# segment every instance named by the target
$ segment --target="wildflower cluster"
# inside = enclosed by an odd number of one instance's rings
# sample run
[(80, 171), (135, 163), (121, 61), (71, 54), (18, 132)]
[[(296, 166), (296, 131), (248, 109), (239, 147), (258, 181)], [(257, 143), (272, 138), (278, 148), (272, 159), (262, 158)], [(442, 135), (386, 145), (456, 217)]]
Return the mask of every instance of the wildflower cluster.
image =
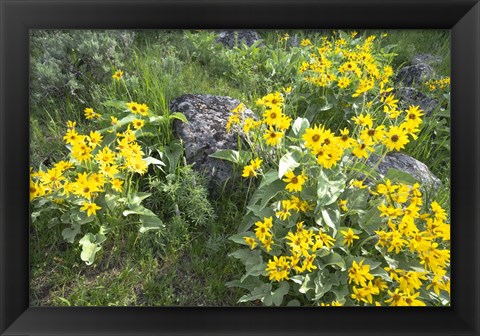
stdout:
[(432, 79), (425, 82), (425, 84), (428, 88), (431, 91), (442, 90), (450, 87), (450, 77), (443, 77), (445, 78), (436, 79)]
[(301, 64), (299, 71), (303, 76), (304, 80), (312, 85), (324, 88), (328, 88), (353, 97), (358, 97), (366, 93), (372, 92), (375, 88), (380, 89), (384, 87), (389, 81), (393, 73), (393, 69), (388, 63), (388, 58), (383, 56), (379, 51), (379, 47), (374, 43), (376, 36), (372, 35), (364, 39), (355, 32), (350, 33), (352, 34), (341, 33), (341, 37), (323, 37), (319, 46), (314, 47), (308, 39), (301, 42), (301, 46), (308, 48), (309, 55), (309, 59)]
[[(243, 104), (233, 111), (229, 121), (243, 130), (256, 158), (244, 167), (242, 177), (262, 178), (248, 205), (248, 210), (238, 234), (230, 238), (238, 243), (250, 247), (231, 254), (243, 261), (247, 272), (238, 283), (231, 285), (253, 289), (238, 302), (258, 300), (271, 304), (281, 304), (281, 299), (272, 300), (272, 295), (289, 295), (316, 305), (444, 305), (449, 303), (449, 226), (446, 213), (435, 201), (430, 202), (431, 215), (427, 210), (420, 183), (406, 182), (399, 177), (394, 178), (373, 176), (367, 184), (364, 176), (360, 181), (357, 165), (372, 159), (381, 161), (390, 151), (401, 151), (408, 143), (417, 139), (422, 126), (424, 113), (417, 105), (401, 109), (389, 83), (394, 71), (385, 63), (374, 45), (375, 36), (363, 40), (354, 33), (331, 41), (323, 37), (319, 48), (307, 39), (300, 44), (312, 51), (310, 61), (303, 64), (301, 70), (305, 80), (313, 85), (349, 93), (344, 95), (349, 102), (362, 96), (352, 116), (346, 119), (352, 127), (334, 130), (321, 123), (311, 124), (313, 118), (291, 118), (293, 105), (289, 99), (295, 99), (291, 92), (301, 92), (301, 84), (294, 86), (288, 95), (276, 91), (257, 100), (262, 118), (251, 128), (242, 116)], [(268, 289), (257, 284), (270, 281)]]
[[(66, 131), (63, 139), (69, 151), (68, 157), (54, 164), (49, 168), (41, 166), (37, 171), (31, 169), (30, 188), (30, 200), (39, 213), (45, 208), (45, 204), (50, 202), (55, 210), (59, 212), (62, 223), (71, 224), (72, 228), (65, 229), (62, 234), (69, 242), (73, 242), (76, 235), (81, 233), (80, 224), (91, 223), (90, 230), (100, 227), (99, 233), (103, 238), (113, 218), (118, 218), (130, 214), (139, 215), (140, 223), (148, 222), (150, 228), (160, 227), (161, 221), (151, 212), (141, 206), (140, 201), (149, 196), (136, 197), (133, 178), (136, 174), (141, 175), (146, 173), (150, 163), (164, 164), (159, 160), (146, 156), (137, 139), (142, 135), (142, 127), (148, 120), (148, 105), (131, 102), (122, 104), (123, 113), (129, 113), (119, 121), (115, 113), (101, 114), (89, 107), (85, 109), (85, 118), (101, 125), (109, 122), (108, 127), (83, 134), (78, 130), (76, 121), (68, 121)], [(88, 232), (80, 242), (89, 253), (82, 253), (82, 259), (89, 264), (93, 262), (95, 252), (99, 250), (99, 244), (105, 239), (89, 239), (96, 236)], [(88, 245), (84, 240), (89, 238)]]

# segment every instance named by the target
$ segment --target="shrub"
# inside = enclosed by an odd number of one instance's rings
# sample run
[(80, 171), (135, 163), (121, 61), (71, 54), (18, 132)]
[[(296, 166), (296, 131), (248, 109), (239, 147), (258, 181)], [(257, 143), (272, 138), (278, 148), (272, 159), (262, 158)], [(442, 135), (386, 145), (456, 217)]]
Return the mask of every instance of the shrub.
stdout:
[(92, 83), (100, 83), (110, 78), (112, 68), (122, 68), (124, 59), (128, 54), (134, 39), (135, 33), (131, 31), (95, 31), (71, 30), (67, 31), (53, 30), (33, 30), (30, 39), (31, 97), (35, 102), (51, 97), (61, 97), (66, 95), (75, 96), (81, 92), (87, 97), (79, 98), (88, 101), (88, 91)]

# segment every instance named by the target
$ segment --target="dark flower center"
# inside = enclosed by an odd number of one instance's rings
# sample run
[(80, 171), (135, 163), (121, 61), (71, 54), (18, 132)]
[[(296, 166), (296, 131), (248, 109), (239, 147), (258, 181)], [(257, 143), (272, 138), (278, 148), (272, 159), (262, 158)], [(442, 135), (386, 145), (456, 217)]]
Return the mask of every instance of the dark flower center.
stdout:
[(391, 141), (393, 142), (397, 142), (399, 139), (398, 135), (394, 135), (391, 137)]

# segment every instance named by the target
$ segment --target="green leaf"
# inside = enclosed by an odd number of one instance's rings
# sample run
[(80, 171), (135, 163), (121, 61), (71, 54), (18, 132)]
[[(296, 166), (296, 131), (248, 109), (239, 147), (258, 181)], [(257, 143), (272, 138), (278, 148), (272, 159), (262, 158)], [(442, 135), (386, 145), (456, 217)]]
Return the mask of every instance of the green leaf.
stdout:
[(339, 176), (339, 178), (335, 179), (330, 179), (322, 169), (318, 175), (317, 186), (317, 206), (324, 206), (329, 205), (335, 202), (344, 190), (345, 186), (345, 181), (343, 176)]
[(332, 287), (332, 283), (329, 274), (328, 270), (325, 270), (321, 272), (318, 272), (318, 274), (314, 281), (315, 289), (315, 300), (319, 300), (321, 298), (328, 292), (329, 292)]
[(110, 100), (102, 103), (102, 105), (106, 106), (107, 107), (111, 107), (122, 111), (126, 109), (127, 107), (127, 103), (123, 101), (117, 100)]
[(261, 200), (259, 210), (260, 212), (276, 194), (285, 189), (285, 182), (281, 181), (282, 180), (277, 180), (272, 183), (268, 186), (263, 188), (258, 188), (253, 194), (248, 207), (256, 205), (257, 202)]
[[(251, 232), (242, 232), (230, 236), (228, 239), (231, 240), (236, 243), (239, 244), (248, 246), (248, 245), (245, 241), (244, 237), (254, 237), (254, 234)], [(235, 257), (236, 256), (232, 254), (232, 256), (233, 256)]]
[(266, 265), (267, 267), (266, 263), (261, 262), (261, 256), (260, 259), (253, 257), (251, 259), (247, 260), (246, 271), (246, 273), (241, 277), (240, 281), (243, 282), (246, 278), (250, 276), (254, 276), (265, 275)]
[(169, 115), (170, 120), (171, 119), (176, 119), (181, 121), (185, 123), (187, 123), (189, 122), (185, 115), (183, 113), (179, 112), (175, 112)]
[(160, 160), (157, 159), (153, 157), (148, 156), (148, 157), (142, 159), (148, 164), (146, 165), (154, 164), (152, 165), (162, 166), (166, 166), (166, 164)]
[(314, 289), (315, 287), (315, 285), (311, 274), (307, 274), (301, 287), (299, 288), (299, 292), (303, 294), (305, 294), (309, 291)]
[(325, 265), (334, 265), (340, 268), (341, 272), (342, 271), (346, 270), (346, 264), (344, 258), (339, 255), (340, 254), (334, 253), (333, 252), (323, 258), (322, 259), (322, 260)]
[(412, 185), (418, 182), (417, 181), (412, 175), (411, 175), (407, 173), (393, 168), (389, 168), (385, 176), (385, 179), (389, 179), (393, 182), (398, 182), (407, 184)]
[(146, 216), (141, 215), (140, 218), (141, 226), (139, 230), (140, 233), (144, 233), (148, 231), (154, 230), (158, 230), (164, 228), (165, 226), (164, 224), (158, 217)]
[(123, 216), (125, 216), (125, 217), (132, 214), (142, 215), (147, 216), (156, 217), (156, 214), (154, 213), (150, 210), (140, 205), (135, 205), (137, 206), (132, 207), (128, 210), (123, 211)]
[(269, 185), (273, 182), (277, 180), (278, 180), (278, 173), (276, 170), (272, 169), (270, 170), (264, 174), (260, 184), (258, 188), (260, 188), (259, 189)]
[(133, 120), (137, 119), (137, 116), (133, 115), (134, 114), (129, 114), (129, 115), (119, 120), (117, 125), (120, 127), (132, 122)]
[(344, 300), (345, 296), (347, 296), (351, 293), (349, 293), (349, 289), (347, 284), (344, 284), (344, 285), (332, 287), (331, 290), (335, 295), (337, 300), (341, 302)]
[(383, 222), (383, 220), (380, 216), (381, 212), (378, 210), (377, 206), (374, 206), (364, 214), (359, 216), (359, 226), (365, 230), (365, 231), (371, 235), (375, 234), (375, 231), (379, 230), (379, 229)]
[(295, 299), (292, 300), (287, 303), (287, 306), (297, 307), (302, 305), (301, 304), (300, 301), (299, 301)]
[(133, 205), (140, 205), (141, 202), (152, 195), (151, 193), (142, 192), (138, 192), (134, 194), (133, 194), (130, 199), (130, 204)]
[(252, 292), (241, 297), (238, 301), (238, 303), (251, 301), (260, 300), (264, 301), (263, 300), (265, 296), (270, 295), (271, 290), (273, 285), (269, 284), (264, 284), (262, 285), (254, 288)]
[(118, 204), (118, 202), (120, 198), (118, 195), (114, 194), (105, 194), (105, 203), (109, 210), (114, 210)]
[(308, 119), (299, 117), (294, 122), (292, 126), (292, 130), (294, 134), (294, 135), (299, 136), (303, 134), (308, 127), (310, 127), (310, 123), (309, 123)]
[(91, 233), (87, 233), (79, 242), (79, 246), (80, 244), (82, 246), (81, 259), (83, 261), (88, 265), (91, 265), (94, 261), (95, 256), (98, 251), (101, 250), (101, 246), (95, 243), (96, 239), (96, 236)]
[(225, 285), (230, 288), (232, 288), (236, 287), (245, 289), (251, 291), (256, 287), (262, 286), (263, 282), (257, 277), (250, 276), (246, 278), (245, 278), (243, 282), (239, 280), (234, 280), (226, 283)]
[(340, 226), (340, 212), (336, 206), (334, 207), (330, 207), (324, 208), (320, 210), (321, 218), (322, 218), (324, 223), (333, 230), (333, 235), (334, 237), (337, 233)]
[(298, 163), (290, 152), (288, 152), (280, 159), (279, 166), (278, 177), (279, 179), (283, 177), (287, 172), (292, 170), (299, 166), (301, 164), (299, 163)]
[(209, 155), (209, 157), (225, 160), (229, 161), (235, 164), (243, 166), (244, 165), (249, 161), (251, 157), (251, 153), (249, 151), (245, 151), (241, 150), (240, 151), (228, 149), (222, 149), (224, 150), (219, 150), (214, 153)]
[(62, 232), (62, 236), (67, 242), (72, 243), (73, 243), (76, 236), (81, 233), (81, 225), (76, 223), (73, 223), (71, 228), (65, 228)]
[[(279, 288), (273, 292), (269, 298), (274, 305), (276, 306), (280, 306), (282, 304), (284, 296), (289, 293), (289, 289), (290, 287), (288, 282), (284, 281), (283, 281), (279, 283)], [(267, 299), (266, 297), (265, 302), (266, 306), (272, 305), (267, 303)]]
[(95, 220), (95, 216), (89, 216), (84, 212), (81, 211), (77, 209), (72, 209), (71, 212), (71, 217), (70, 215), (72, 222), (73, 222), (81, 225), (92, 222)]
[(168, 169), (169, 173), (171, 173), (175, 172), (177, 166), (180, 159), (183, 154), (183, 146), (177, 141), (173, 141), (170, 145), (165, 147), (163, 152), (167, 159), (168, 163)]
[(258, 256), (260, 256), (260, 251), (258, 250), (244, 249), (239, 249), (229, 254), (229, 256), (233, 257), (240, 260), (245, 264), (246, 264), (249, 259), (253, 256), (258, 259)]

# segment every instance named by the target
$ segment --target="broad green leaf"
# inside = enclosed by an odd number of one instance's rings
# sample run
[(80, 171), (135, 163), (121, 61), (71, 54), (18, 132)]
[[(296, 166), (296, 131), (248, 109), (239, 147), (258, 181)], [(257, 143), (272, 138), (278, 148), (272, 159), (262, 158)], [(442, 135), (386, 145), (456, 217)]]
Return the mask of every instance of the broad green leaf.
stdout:
[(315, 300), (319, 300), (320, 299), (325, 295), (325, 293), (329, 292), (332, 286), (332, 284), (330, 280), (329, 271), (325, 270), (321, 272), (318, 272), (317, 276), (314, 281), (315, 288)]
[(416, 183), (417, 181), (413, 176), (407, 173), (393, 168), (389, 168), (385, 176), (385, 179), (389, 179), (393, 182), (398, 182), (407, 184), (412, 185)]
[(139, 230), (140, 233), (144, 233), (151, 230), (158, 230), (165, 227), (164, 223), (157, 217), (147, 216), (145, 216), (141, 215), (140, 218), (141, 226)]
[(299, 292), (303, 294), (307, 293), (309, 290), (313, 290), (315, 287), (315, 285), (311, 274), (307, 274), (306, 276), (305, 274), (305, 279), (302, 285), (299, 289)]
[(73, 223), (71, 227), (72, 228), (65, 228), (62, 232), (62, 236), (67, 242), (72, 243), (73, 243), (76, 236), (81, 233), (81, 225), (79, 224)]
[(253, 257), (252, 256), (258, 259), (258, 258), (260, 255), (260, 250), (243, 249), (239, 249), (229, 254), (229, 256), (233, 257), (240, 260), (245, 264), (246, 264), (249, 259)]
[(259, 189), (269, 185), (273, 182), (279, 179), (278, 177), (278, 173), (276, 170), (272, 169), (270, 170), (264, 174), (260, 184), (258, 188), (260, 188)]
[(322, 169), (318, 175), (317, 190), (317, 206), (325, 206), (334, 203), (338, 198), (344, 190), (345, 186), (345, 181), (343, 176), (337, 179), (330, 179)]
[(222, 149), (224, 150), (219, 150), (214, 153), (209, 155), (209, 157), (225, 160), (226, 160), (235, 164), (243, 166), (244, 165), (249, 161), (251, 157), (251, 153), (249, 151), (245, 151), (241, 150), (240, 151), (228, 149)]
[(71, 212), (71, 220), (75, 223), (82, 225), (88, 223), (89, 223), (95, 220), (95, 216), (89, 216), (84, 212), (77, 209), (72, 209)]
[(262, 300), (263, 302), (264, 297), (271, 294), (270, 293), (272, 288), (272, 284), (264, 284), (262, 285), (254, 288), (252, 292), (241, 297), (238, 301), (238, 303), (251, 301)]
[(274, 196), (281, 191), (285, 190), (285, 182), (281, 181), (282, 180), (277, 180), (272, 183), (268, 186), (263, 188), (258, 188), (254, 193), (250, 201), (249, 206), (256, 205), (258, 201), (261, 201), (259, 211), (263, 209)]
[(344, 198), (347, 199), (347, 206), (349, 210), (349, 211), (358, 210), (363, 210), (367, 208), (367, 201), (369, 197), (369, 193), (367, 189), (355, 189)]
[(333, 235), (334, 237), (337, 233), (340, 226), (340, 212), (337, 207), (327, 207), (329, 208), (324, 208), (320, 210), (321, 218), (323, 219), (323, 223), (324, 223), (333, 230)]
[(303, 275), (297, 275), (290, 277), (290, 279), (291, 281), (300, 285), (304, 282), (305, 278), (305, 276)]
[(164, 162), (153, 157), (147, 156), (149, 157), (143, 158), (143, 162), (144, 161), (149, 165), (151, 164), (159, 166), (166, 166)]
[(287, 172), (292, 170), (299, 166), (300, 165), (294, 157), (291, 152), (287, 152), (280, 160), (279, 165), (278, 177), (279, 179), (283, 177)]
[(294, 134), (294, 135), (298, 136), (303, 134), (308, 127), (310, 127), (310, 123), (309, 123), (308, 119), (299, 117), (294, 122), (292, 126), (292, 130)]
[(258, 278), (259, 277), (250, 276), (246, 278), (245, 278), (243, 282), (239, 280), (234, 280), (226, 283), (225, 285), (230, 288), (236, 287), (245, 289), (251, 291), (256, 287), (262, 286), (263, 282), (263, 281)]
[(133, 120), (137, 119), (137, 116), (133, 115), (134, 114), (129, 114), (129, 115), (119, 120), (117, 125), (120, 127), (132, 122)]
[(254, 276), (265, 275), (266, 265), (267, 267), (266, 263), (261, 263), (256, 262), (252, 264), (247, 263), (246, 268), (246, 273), (241, 277), (240, 281), (242, 282), (249, 276)]
[(130, 197), (130, 204), (135, 205), (140, 205), (141, 202), (152, 195), (151, 193), (139, 192), (138, 192)]
[(102, 105), (107, 106), (105, 107), (110, 107), (123, 111), (127, 108), (127, 103), (123, 101), (117, 100), (110, 100), (102, 103)]
[(288, 282), (287, 281), (283, 281), (279, 283), (279, 288), (273, 292), (270, 296), (266, 297), (264, 303), (269, 307), (272, 303), (276, 306), (280, 306), (282, 304), (284, 296), (289, 293), (289, 289), (290, 287)]
[[(228, 239), (238, 244), (240, 244), (248, 246), (248, 245), (245, 241), (244, 237), (254, 237), (254, 234), (251, 232), (243, 232), (232, 235)], [(234, 256), (233, 253), (232, 256)]]
[(118, 195), (114, 194), (105, 194), (105, 203), (109, 210), (114, 210), (118, 204), (120, 198)]
[(378, 210), (377, 206), (374, 206), (364, 214), (359, 216), (359, 226), (365, 230), (368, 233), (372, 235), (375, 234), (375, 231), (379, 230), (379, 229), (383, 222), (383, 220), (380, 216), (381, 212)]
[(181, 121), (185, 123), (187, 123), (189, 122), (185, 115), (183, 113), (179, 112), (175, 112), (169, 115), (170, 120), (171, 119), (176, 119)]
[(82, 246), (81, 259), (83, 261), (88, 265), (91, 265), (94, 261), (95, 256), (98, 251), (101, 250), (101, 246), (95, 243), (96, 237), (91, 233), (87, 233), (78, 243)]
[(347, 284), (343, 284), (345, 285), (336, 286), (332, 287), (331, 290), (335, 295), (337, 300), (341, 302), (345, 299), (345, 297), (349, 295), (349, 289)]
[(168, 169), (169, 173), (174, 173), (178, 165), (178, 163), (180, 159), (183, 154), (183, 146), (177, 141), (173, 141), (170, 145), (165, 147), (163, 152), (168, 162)]
[(295, 299), (292, 300), (287, 303), (287, 306), (297, 307), (301, 305), (300, 301), (299, 301)]
[(155, 217), (157, 215), (150, 210), (140, 205), (138, 205), (133, 207), (128, 210), (123, 211), (123, 216), (125, 216), (125, 217), (132, 214), (148, 216)]
[(322, 259), (323, 263), (326, 265), (334, 265), (338, 267), (343, 271), (346, 270), (346, 264), (344, 258), (339, 255), (340, 254), (334, 253), (333, 252), (323, 258)]

